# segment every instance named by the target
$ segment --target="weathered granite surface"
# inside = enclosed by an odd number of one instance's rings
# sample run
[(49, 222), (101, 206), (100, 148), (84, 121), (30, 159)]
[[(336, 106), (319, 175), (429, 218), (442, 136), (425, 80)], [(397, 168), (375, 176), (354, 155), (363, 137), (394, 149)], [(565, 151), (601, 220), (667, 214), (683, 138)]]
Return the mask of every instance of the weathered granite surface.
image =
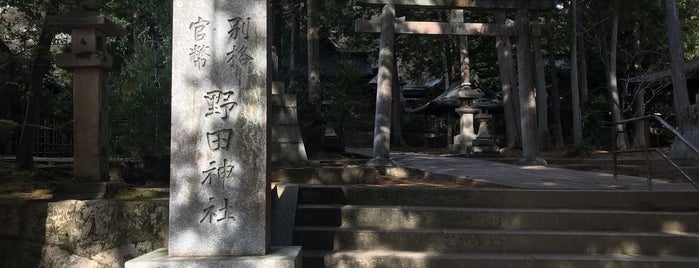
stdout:
[(36, 202), (0, 201), (0, 263), (0, 267), (16, 267), (20, 268), (35, 267), (95, 267), (99, 268), (124, 267), (125, 261), (165, 245), (167, 240), (168, 209), (166, 200), (147, 201), (90, 200), (86, 201), (68, 200), (57, 202)]
[(267, 1), (253, 0), (227, 1), (223, 0), (207, 1), (175, 0), (173, 4), (173, 38), (171, 170), (170, 230), (169, 255), (173, 257), (265, 255), (269, 244), (270, 200), (266, 175), (268, 155), (268, 79)]
[(288, 268), (301, 267), (301, 259), (300, 255), (301, 247), (273, 247), (265, 256), (235, 256), (223, 257), (219, 256), (209, 257), (169, 257), (167, 249), (162, 248), (133, 260), (128, 263), (128, 268), (184, 268), (195, 267), (218, 268)]

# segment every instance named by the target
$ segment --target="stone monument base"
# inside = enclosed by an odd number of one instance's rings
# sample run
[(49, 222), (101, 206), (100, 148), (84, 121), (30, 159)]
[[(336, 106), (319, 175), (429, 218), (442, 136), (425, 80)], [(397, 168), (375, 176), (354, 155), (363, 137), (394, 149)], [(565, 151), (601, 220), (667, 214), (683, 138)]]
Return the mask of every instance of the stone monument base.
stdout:
[(546, 160), (540, 158), (528, 159), (524, 158), (515, 163), (517, 164), (515, 165), (528, 166), (547, 166), (548, 164)]
[(167, 248), (162, 248), (127, 262), (126, 261), (125, 268), (180, 268), (191, 267), (214, 268), (292, 268), (301, 267), (301, 260), (300, 255), (301, 247), (272, 247), (269, 253), (263, 256), (222, 256), (200, 257), (169, 257)]
[(455, 136), (453, 140), (453, 144), (449, 147), (451, 153), (454, 154), (469, 155), (472, 151), (472, 146), (473, 142), (476, 138), (475, 135), (467, 135), (462, 134)]
[(468, 155), (470, 154), (471, 150), (471, 146), (466, 144), (451, 144), (453, 145), (449, 145), (449, 150), (451, 154)]
[(378, 157), (376, 157), (368, 161), (366, 165), (369, 167), (392, 167), (396, 166), (396, 163), (392, 160), (388, 158)]
[(499, 152), (497, 147), (495, 143), (492, 139), (482, 139), (478, 138), (472, 141), (472, 152), (475, 154), (486, 154), (499, 155)]

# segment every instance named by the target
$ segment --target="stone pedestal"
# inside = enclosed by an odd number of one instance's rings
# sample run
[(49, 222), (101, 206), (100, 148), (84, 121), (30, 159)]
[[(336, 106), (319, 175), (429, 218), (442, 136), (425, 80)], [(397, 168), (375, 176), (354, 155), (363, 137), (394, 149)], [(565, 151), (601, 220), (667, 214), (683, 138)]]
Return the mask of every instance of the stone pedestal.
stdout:
[(478, 109), (467, 107), (456, 108), (456, 112), (460, 115), (460, 134), (454, 137), (454, 141), (452, 145), (452, 151), (456, 153), (465, 154), (469, 154), (472, 143), (476, 136), (474, 129), (474, 116), (478, 113)]
[(271, 143), (269, 122), (271, 86), (269, 73), (268, 10), (268, 0), (207, 1), (174, 0), (173, 5), (172, 115), (169, 238), (168, 250), (163, 249), (126, 263), (127, 267), (294, 267), (298, 259), (299, 248), (270, 249), (271, 217), (270, 185), (268, 175)]
[(288, 268), (301, 267), (301, 260), (300, 255), (301, 247), (274, 247), (264, 256), (219, 257), (172, 257), (168, 255), (167, 249), (160, 249), (127, 262), (126, 267), (133, 268), (188, 268), (192, 267), (213, 268)]
[(50, 17), (49, 22), (53, 25), (61, 28), (71, 33), (71, 53), (57, 55), (56, 62), (58, 67), (73, 71), (73, 107), (74, 129), (74, 166), (73, 177), (95, 181), (105, 181), (108, 176), (108, 160), (109, 142), (108, 119), (109, 103), (108, 99), (107, 84), (108, 73), (113, 66), (112, 56), (107, 54), (105, 48), (106, 37), (123, 35), (124, 30), (111, 22), (102, 15), (94, 11), (79, 11), (63, 15)]

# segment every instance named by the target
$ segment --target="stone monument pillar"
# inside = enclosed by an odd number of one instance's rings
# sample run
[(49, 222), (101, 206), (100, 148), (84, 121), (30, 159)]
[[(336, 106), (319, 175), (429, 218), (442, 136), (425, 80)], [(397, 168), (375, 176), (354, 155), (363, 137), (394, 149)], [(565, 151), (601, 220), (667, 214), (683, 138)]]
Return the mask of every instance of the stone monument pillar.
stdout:
[(124, 35), (124, 30), (96, 11), (78, 11), (49, 18), (49, 23), (71, 33), (71, 52), (57, 56), (56, 61), (57, 66), (72, 71), (73, 76), (74, 160), (73, 177), (81, 179), (86, 179), (92, 181), (105, 181), (108, 177), (108, 154), (109, 148), (108, 113), (108, 99), (107, 84), (108, 72), (113, 68), (113, 58), (105, 51), (105, 42), (107, 37)]
[(267, 177), (270, 142), (270, 133), (268, 125), (268, 99), (271, 94), (271, 83), (268, 74), (269, 53), (268, 30), (268, 1), (262, 0), (227, 1), (223, 0), (206, 1), (174, 0), (173, 22), (171, 174), (169, 217), (169, 248), (158, 250), (128, 262), (126, 267), (292, 267), (300, 263), (300, 247), (270, 248), (270, 185)]

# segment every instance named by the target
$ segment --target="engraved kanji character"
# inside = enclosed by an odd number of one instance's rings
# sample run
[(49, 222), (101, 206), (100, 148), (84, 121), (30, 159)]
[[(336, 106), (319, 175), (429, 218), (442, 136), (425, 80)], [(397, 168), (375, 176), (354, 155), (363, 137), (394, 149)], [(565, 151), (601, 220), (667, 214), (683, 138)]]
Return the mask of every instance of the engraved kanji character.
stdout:
[(210, 167), (210, 168), (202, 172), (205, 176), (201, 183), (203, 185), (208, 182), (209, 185), (211, 185), (212, 181), (219, 178), (218, 172), (212, 172), (218, 169), (215, 166), (214, 168), (214, 164), (216, 164), (216, 161), (212, 161), (209, 163)]
[(206, 66), (207, 61), (206, 56), (210, 56), (208, 53), (208, 46), (200, 45), (195, 44), (190, 50), (189, 57), (190, 55), (190, 60), (194, 63), (197, 68), (201, 69), (201, 68)]
[(222, 165), (216, 166), (217, 161), (211, 161), (209, 164), (210, 168), (201, 172), (205, 175), (201, 183), (203, 185), (207, 183), (211, 185), (213, 181), (218, 180), (221, 184), (223, 189), (225, 189), (225, 180), (231, 178), (233, 174), (234, 165), (228, 163), (228, 159), (224, 159)]
[(194, 31), (194, 37), (196, 41), (200, 41), (204, 39), (206, 35), (203, 31), (207, 25), (209, 25), (210, 21), (204, 20), (200, 17), (199, 16), (197, 22), (193, 22), (189, 25), (189, 29), (193, 29)]
[[(214, 211), (215, 207), (213, 204), (212, 205), (208, 207), (203, 209), (203, 212), (206, 214), (201, 218), (200, 223), (203, 223), (208, 217), (208, 223), (212, 223), (212, 220), (215, 215), (216, 217), (215, 209)], [(213, 202), (215, 199), (216, 198), (212, 197), (208, 199), (210, 203), (214, 203)]]
[(229, 206), (229, 201), (226, 197), (224, 200), (224, 204), (223, 208), (219, 209), (219, 211), (223, 211), (223, 216), (222, 214), (220, 219), (219, 217), (217, 220), (217, 222), (228, 219), (235, 219), (235, 217), (231, 215), (229, 215), (229, 208), (233, 209), (233, 206)]
[(247, 66), (250, 61), (254, 60), (255, 59), (251, 56), (247, 54), (248, 47), (246, 46), (241, 46), (239, 49), (237, 46), (233, 46), (233, 50), (230, 51), (225, 54), (228, 56), (227, 64), (228, 63), (232, 66), (233, 66), (237, 63), (242, 66)]
[(234, 92), (232, 91), (224, 92), (220, 90), (217, 90), (208, 92), (204, 97), (206, 100), (208, 105), (207, 110), (205, 114), (207, 117), (214, 114), (220, 114), (222, 119), (227, 119), (229, 113), (237, 104), (233, 99)]
[(251, 18), (248, 17), (246, 20), (242, 20), (244, 19), (240, 17), (236, 17), (228, 20), (231, 28), (232, 29), (228, 31), (229, 37), (233, 39), (238, 39), (240, 33), (244, 39), (248, 39), (249, 38), (249, 34), (250, 24)]
[(217, 151), (223, 149), (228, 149), (229, 145), (229, 141), (233, 130), (231, 129), (225, 129), (221, 130), (212, 132), (207, 132), (207, 139), (209, 147), (212, 151)]

